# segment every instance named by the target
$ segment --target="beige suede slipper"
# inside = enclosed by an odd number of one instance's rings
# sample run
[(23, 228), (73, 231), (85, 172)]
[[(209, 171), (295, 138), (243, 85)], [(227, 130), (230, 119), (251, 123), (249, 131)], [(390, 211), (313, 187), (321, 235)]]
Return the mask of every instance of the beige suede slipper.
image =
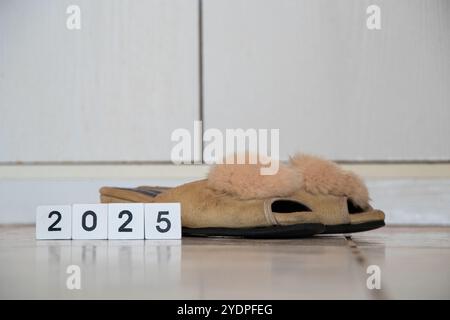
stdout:
[(100, 190), (102, 202), (181, 202), (183, 235), (188, 236), (231, 236), (251, 238), (297, 238), (311, 236), (323, 232), (325, 226), (320, 223), (320, 218), (295, 200), (288, 201), (275, 199), (271, 195), (258, 199), (241, 199), (234, 195), (210, 188), (208, 180), (200, 180), (163, 191), (155, 195), (155, 190), (146, 188), (126, 189), (105, 187)]
[[(384, 212), (373, 209), (369, 204), (368, 191), (361, 179), (353, 173), (342, 169), (334, 163), (320, 158), (306, 155), (299, 155), (290, 159), (289, 165), (281, 164), (277, 174), (269, 176), (260, 175), (261, 165), (217, 165), (212, 168), (207, 179), (183, 185), (172, 189), (161, 187), (140, 187), (132, 189), (122, 188), (104, 187), (100, 189), (101, 202), (181, 202), (183, 230), (184, 234), (195, 234), (201, 231), (209, 236), (215, 233), (225, 234), (216, 228), (238, 229), (242, 228), (261, 227), (261, 221), (255, 226), (255, 216), (261, 218), (263, 213), (266, 221), (273, 226), (279, 225), (302, 213), (301, 223), (321, 223), (325, 225), (324, 233), (349, 233), (369, 230), (384, 226)], [(307, 220), (305, 217), (318, 217), (319, 220)], [(255, 210), (249, 203), (260, 208)], [(294, 225), (297, 219), (292, 219)]]
[(302, 188), (296, 191), (293, 197), (297, 200), (307, 205), (315, 202), (318, 213), (326, 227), (324, 233), (328, 234), (337, 233), (350, 233), (366, 231), (382, 227), (385, 225), (385, 215), (383, 211), (375, 209), (369, 204), (370, 199), (367, 187), (361, 178), (351, 171), (344, 170), (335, 163), (318, 157), (304, 154), (300, 154), (290, 159), (290, 164), (298, 173), (302, 178)]

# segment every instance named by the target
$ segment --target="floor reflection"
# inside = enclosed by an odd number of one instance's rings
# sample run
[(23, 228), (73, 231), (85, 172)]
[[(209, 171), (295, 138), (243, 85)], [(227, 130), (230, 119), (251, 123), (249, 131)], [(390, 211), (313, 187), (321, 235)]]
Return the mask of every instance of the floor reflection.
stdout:
[[(285, 240), (256, 240), (212, 238), (184, 238), (180, 240), (145, 241), (141, 240), (104, 240), (38, 241), (34, 240), (34, 228), (23, 227), (4, 234), (0, 244), (0, 298), (39, 299), (107, 299), (111, 298), (140, 299), (304, 299), (349, 298), (353, 299), (374, 298), (430, 298), (449, 297), (450, 228), (385, 228), (371, 232), (352, 235), (352, 246), (344, 236), (332, 236)], [(382, 295), (373, 294), (366, 286), (368, 265), (379, 265), (381, 272)], [(69, 276), (66, 268), (73, 265), (80, 266), (81, 290), (69, 290), (66, 284)]]
[(40, 284), (58, 291), (67, 289), (63, 287), (67, 267), (71, 265), (78, 265), (81, 270), (82, 284), (83, 290), (90, 291), (100, 294), (104, 292), (133, 291), (141, 293), (148, 289), (161, 288), (168, 288), (179, 283), (181, 258), (181, 240), (138, 241), (114, 241), (84, 240), (82, 241), (49, 241), (39, 242), (36, 250), (35, 261), (35, 270), (36, 279), (41, 279)]

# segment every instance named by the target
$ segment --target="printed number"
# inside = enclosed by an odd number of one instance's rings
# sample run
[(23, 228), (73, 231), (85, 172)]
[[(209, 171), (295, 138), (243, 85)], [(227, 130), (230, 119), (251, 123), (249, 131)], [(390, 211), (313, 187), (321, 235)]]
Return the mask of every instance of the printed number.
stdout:
[(61, 228), (59, 227), (55, 228), (55, 227), (60, 221), (62, 217), (60, 212), (56, 211), (51, 211), (48, 217), (48, 218), (52, 218), (53, 215), (56, 215), (57, 217), (53, 224), (49, 226), (48, 231), (61, 231)]
[[(92, 231), (96, 228), (97, 224), (97, 217), (94, 211), (89, 210), (84, 213), (82, 217), (82, 228), (87, 231)], [(86, 224), (86, 220), (88, 215), (91, 215), (92, 217), (92, 224), (89, 228)]]
[(169, 219), (161, 216), (165, 215), (169, 215), (169, 212), (167, 211), (160, 211), (158, 212), (157, 223), (165, 222), (166, 226), (165, 228), (161, 228), (159, 225), (155, 227), (161, 233), (165, 233), (169, 231), (171, 227), (171, 223)]
[(133, 217), (131, 212), (127, 210), (124, 210), (119, 213), (119, 219), (122, 219), (123, 215), (127, 215), (128, 217), (126, 221), (119, 227), (118, 231), (121, 232), (131, 232), (134, 230), (131, 228), (126, 228), (127, 225), (131, 222), (132, 218)]

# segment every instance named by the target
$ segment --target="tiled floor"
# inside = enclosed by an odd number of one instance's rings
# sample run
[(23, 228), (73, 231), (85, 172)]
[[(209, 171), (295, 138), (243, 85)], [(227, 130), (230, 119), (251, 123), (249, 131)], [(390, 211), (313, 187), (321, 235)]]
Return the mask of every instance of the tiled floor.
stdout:
[[(438, 227), (415, 228), (391, 227), (345, 237), (341, 235), (294, 240), (255, 240), (208, 238), (185, 238), (181, 241), (35, 241), (34, 236), (34, 226), (0, 226), (0, 299), (21, 298), (130, 298), (161, 299), (168, 298), (191, 299), (249, 298), (260, 299), (349, 298), (353, 299), (414, 298), (450, 298), (450, 228)], [(69, 290), (66, 286), (67, 277), (66, 268), (75, 264), (81, 267), (81, 290)], [(378, 265), (381, 272), (381, 289), (368, 290), (366, 283), (369, 276), (366, 272), (369, 265)]]

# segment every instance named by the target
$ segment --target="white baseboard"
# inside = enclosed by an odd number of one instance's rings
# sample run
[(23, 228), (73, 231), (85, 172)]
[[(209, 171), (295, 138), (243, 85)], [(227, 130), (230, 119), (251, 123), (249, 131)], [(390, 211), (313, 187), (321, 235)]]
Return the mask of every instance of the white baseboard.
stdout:
[(450, 179), (401, 178), (403, 179), (370, 179), (367, 182), (374, 207), (384, 210), (386, 214), (386, 221), (388, 224), (411, 225), (439, 225), (450, 226)]
[[(44, 166), (0, 166), (0, 223), (34, 223), (35, 209), (37, 205), (46, 204), (93, 203), (99, 202), (98, 189), (105, 185), (129, 187), (140, 185), (164, 185), (173, 186), (205, 177), (208, 171), (208, 166), (136, 165), (56, 165)], [(347, 165), (344, 166), (363, 175), (366, 179), (370, 191), (373, 206), (386, 211), (386, 223), (391, 224), (418, 225), (450, 225), (450, 165)]]

